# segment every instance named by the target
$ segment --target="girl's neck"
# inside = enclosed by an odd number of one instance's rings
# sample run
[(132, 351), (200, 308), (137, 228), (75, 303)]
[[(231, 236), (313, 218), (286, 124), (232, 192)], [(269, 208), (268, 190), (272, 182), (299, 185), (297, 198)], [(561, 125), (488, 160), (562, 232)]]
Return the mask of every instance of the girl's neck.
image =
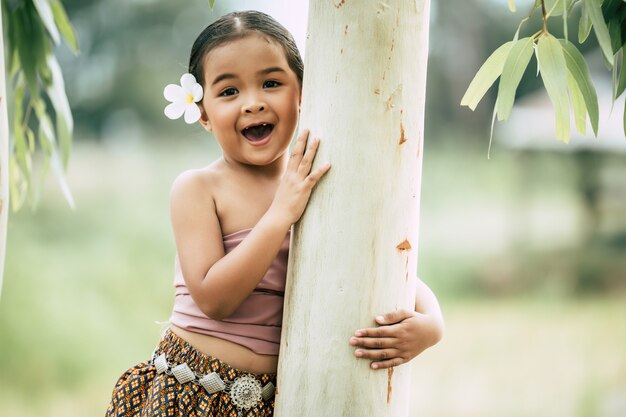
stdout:
[(236, 161), (225, 155), (222, 156), (222, 160), (228, 168), (238, 174), (253, 175), (257, 178), (264, 178), (270, 180), (280, 178), (286, 169), (288, 160), (286, 152), (268, 165), (255, 165), (247, 164)]

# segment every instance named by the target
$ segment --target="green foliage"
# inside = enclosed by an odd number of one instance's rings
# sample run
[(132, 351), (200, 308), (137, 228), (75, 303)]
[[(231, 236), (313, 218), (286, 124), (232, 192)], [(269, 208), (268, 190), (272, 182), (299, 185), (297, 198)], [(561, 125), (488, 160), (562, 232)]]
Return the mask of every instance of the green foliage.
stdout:
[(533, 39), (530, 37), (515, 41), (508, 55), (503, 68), (498, 94), (498, 102), (496, 108), (496, 113), (499, 120), (505, 120), (509, 118), (515, 97), (515, 93), (533, 53)]
[(566, 66), (564, 55), (561, 46), (556, 38), (548, 34), (540, 37), (537, 45), (539, 69), (546, 89), (556, 111), (556, 120), (557, 138), (563, 141), (567, 141), (569, 137), (570, 131), (569, 105), (567, 94), (567, 84), (566, 71), (562, 71)]
[[(582, 55), (574, 45), (570, 41), (560, 40), (562, 46), (568, 74), (568, 86), (573, 104), (575, 113), (577, 112), (577, 106), (579, 106), (578, 110), (582, 112), (583, 123), (581, 129), (577, 123), (577, 129), (580, 133), (585, 134), (585, 121), (586, 117), (584, 113), (588, 112), (592, 127), (595, 135), (597, 136), (599, 114), (597, 94), (593, 85), (589, 71), (585, 61)], [(578, 103), (577, 100), (581, 95), (584, 103)]]
[[(500, 47), (487, 59), (470, 84), (460, 103), (474, 110), (498, 76), (500, 80), (494, 114), (500, 120), (507, 120), (510, 116), (519, 83), (530, 62), (534, 50), (542, 80), (555, 109), (556, 121), (556, 138), (568, 143), (570, 135), (570, 101), (573, 111), (576, 129), (584, 135), (586, 131), (586, 121), (589, 116), (593, 132), (597, 137), (599, 115), (597, 95), (584, 58), (575, 45), (567, 39), (568, 17), (572, 8), (580, 6), (581, 12), (578, 28), (578, 43), (584, 43), (593, 29), (607, 67), (613, 71), (613, 101), (617, 100), (626, 89), (626, 0), (536, 0), (528, 17), (522, 19), (513, 39)], [(517, 40), (523, 24), (529, 20), (539, 8), (543, 21), (543, 28), (532, 36)], [(548, 31), (548, 20), (561, 15), (565, 39), (557, 39)], [(624, 109), (624, 132), (626, 136), (626, 103)], [(510, 0), (509, 5), (510, 11), (515, 11), (515, 4)]]
[(588, 15), (590, 19), (599, 44), (602, 52), (609, 65), (613, 67), (613, 55), (611, 47), (611, 40), (607, 24), (603, 16), (600, 3), (602, 1), (594, 0), (581, 0), (583, 3), (583, 13)]
[[(59, 182), (69, 204), (73, 207), (73, 199), (65, 179), (64, 171), (68, 163), (72, 141), (73, 119), (65, 91), (64, 79), (59, 65), (53, 51), (54, 46), (60, 45), (62, 38), (74, 53), (78, 53), (78, 45), (76, 36), (60, 0), (20, 0), (2, 4), (2, 13), (6, 16), (10, 87), (13, 93), (13, 114), (11, 128), (13, 142), (10, 157), (10, 184), (12, 207), (17, 211), (28, 198), (34, 205), (38, 199), (36, 188), (51, 167)], [(44, 161), (39, 181), (33, 181), (33, 158), (39, 148), (42, 152)]]
[(467, 106), (473, 111), (487, 91), (495, 81), (501, 74), (507, 57), (515, 42), (509, 41), (494, 51), (481, 67), (471, 83), (461, 101), (461, 105)]

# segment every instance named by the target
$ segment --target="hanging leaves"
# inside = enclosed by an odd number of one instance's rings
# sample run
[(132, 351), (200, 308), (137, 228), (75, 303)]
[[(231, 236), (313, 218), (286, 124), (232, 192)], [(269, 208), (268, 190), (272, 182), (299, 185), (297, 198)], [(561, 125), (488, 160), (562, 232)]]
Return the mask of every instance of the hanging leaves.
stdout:
[(603, 0), (582, 0), (585, 5), (584, 11), (587, 13), (591, 21), (601, 50), (606, 60), (610, 66), (613, 66), (613, 54), (611, 46), (611, 40), (607, 24), (604, 19), (600, 5)]
[(76, 55), (79, 50), (78, 42), (73, 28), (68, 18), (64, 8), (59, 0), (52, 0), (50, 1), (55, 22), (63, 38), (67, 44)]
[[(598, 126), (599, 112), (597, 95), (587, 65), (582, 55), (572, 43), (561, 39), (560, 43), (562, 47), (568, 74), (578, 91), (581, 93), (585, 110), (589, 115), (590, 120), (595, 136), (598, 134)], [(572, 88), (570, 88), (570, 96), (572, 93)]]
[(587, 134), (586, 133), (586, 120), (587, 112), (583, 96), (581, 91), (573, 76), (568, 71), (567, 78), (567, 86), (574, 114), (575, 124), (576, 130), (583, 135)]
[[(33, 180), (32, 171), (32, 155), (40, 148), (44, 154), (43, 173), (52, 164), (53, 170), (69, 204), (73, 207), (73, 200), (63, 173), (68, 164), (73, 132), (73, 118), (65, 90), (65, 85), (60, 67), (53, 53), (53, 45), (59, 45), (63, 39), (74, 52), (78, 53), (78, 45), (76, 36), (60, 0), (23, 0), (12, 3), (10, 8), (3, 3), (3, 12), (8, 14), (7, 22), (9, 66), (9, 77), (14, 99), (13, 119), (11, 128), (13, 144), (13, 153), (10, 157), (10, 185), (12, 206), (14, 210), (19, 209), (29, 196), (34, 205), (37, 185)], [(51, 108), (45, 103), (51, 103)]]
[(540, 37), (537, 44), (540, 72), (546, 90), (554, 106), (556, 117), (556, 128), (557, 138), (565, 142), (569, 142), (570, 129), (569, 108), (569, 104), (567, 92), (567, 81), (566, 74), (563, 70), (566, 66), (565, 60), (562, 49), (557, 39), (551, 35), (547, 34)]
[(614, 91), (614, 99), (616, 99), (625, 91), (626, 87), (626, 40), (623, 46), (622, 45), (622, 50), (621, 54), (622, 58), (621, 63), (619, 75)]
[(481, 67), (469, 86), (461, 101), (461, 105), (467, 106), (472, 110), (474, 110), (487, 91), (495, 81), (501, 74), (503, 70), (504, 64), (509, 53), (515, 42), (511, 41), (499, 47), (485, 62)]
[(591, 19), (586, 11), (586, 7), (584, 3), (582, 3), (582, 10), (579, 22), (578, 37), (579, 43), (584, 43), (588, 37), (591, 31), (592, 25)]
[(498, 120), (506, 120), (509, 118), (514, 101), (517, 88), (533, 54), (533, 47), (534, 43), (532, 37), (528, 37), (517, 41), (513, 46), (505, 62), (499, 85), (498, 96), (498, 105), (496, 109)]
[[(512, 41), (506, 43), (498, 48), (481, 67), (469, 86), (461, 101), (461, 105), (466, 105), (473, 111), (496, 79), (500, 78), (494, 110), (494, 120), (507, 120), (511, 114), (517, 88), (535, 51), (537, 62), (537, 75), (541, 75), (544, 86), (554, 107), (556, 120), (556, 138), (568, 143), (570, 134), (570, 101), (573, 112), (576, 130), (585, 135), (588, 115), (595, 137), (599, 133), (599, 113), (598, 98), (586, 62), (576, 46), (567, 39), (568, 17), (573, 7), (580, 6), (581, 14), (578, 24), (578, 42), (583, 43), (593, 29), (606, 64), (613, 72), (613, 100), (619, 98), (626, 89), (626, 0), (535, 0), (529, 16), (522, 19)], [(531, 36), (518, 40), (520, 30), (523, 24), (531, 18), (536, 9), (541, 9), (544, 24), (543, 29)], [(548, 18), (561, 15), (565, 39), (556, 39), (548, 30)], [(626, 104), (624, 113), (624, 132), (626, 136)], [(514, 10), (515, 2), (509, 2), (510, 10)]]

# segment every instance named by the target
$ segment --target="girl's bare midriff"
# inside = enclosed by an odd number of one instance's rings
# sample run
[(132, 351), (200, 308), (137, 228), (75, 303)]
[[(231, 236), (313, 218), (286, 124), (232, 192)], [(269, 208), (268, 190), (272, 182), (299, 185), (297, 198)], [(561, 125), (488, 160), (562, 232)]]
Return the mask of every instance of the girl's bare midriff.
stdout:
[(171, 331), (188, 342), (192, 346), (199, 351), (205, 354), (218, 358), (233, 367), (243, 371), (257, 374), (266, 373), (276, 373), (278, 360), (278, 356), (274, 355), (265, 355), (259, 354), (239, 344), (211, 336), (188, 331), (174, 325), (170, 325)]

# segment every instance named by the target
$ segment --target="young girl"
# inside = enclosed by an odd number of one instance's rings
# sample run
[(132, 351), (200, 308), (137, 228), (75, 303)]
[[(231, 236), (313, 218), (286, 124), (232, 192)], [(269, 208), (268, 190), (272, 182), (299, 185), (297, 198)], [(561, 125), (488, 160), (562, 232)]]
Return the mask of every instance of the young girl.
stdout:
[[(150, 359), (128, 370), (116, 383), (106, 416), (271, 416), (273, 412), (290, 228), (302, 215), (315, 184), (331, 168), (328, 163), (312, 171), (312, 164), (320, 140), (309, 140), (307, 131), (300, 132), (290, 156), (287, 151), (298, 121), (303, 73), (303, 64), (292, 36), (275, 20), (259, 11), (229, 13), (206, 28), (195, 41), (190, 55), (189, 72), (181, 80), (182, 87), (169, 85), (164, 94), (172, 103), (165, 110), (169, 117), (176, 118), (185, 113), (186, 122), (199, 121), (206, 130), (213, 133), (223, 152), (223, 157), (204, 168), (186, 171), (175, 180), (171, 193), (171, 219), (176, 243), (175, 278), (176, 296), (169, 327)], [(443, 325), (438, 304), (432, 292), (420, 280), (414, 312), (400, 311), (375, 318), (380, 327), (359, 330), (346, 342), (358, 347), (354, 356), (371, 360), (373, 369), (395, 366), (408, 361), (440, 339)]]

